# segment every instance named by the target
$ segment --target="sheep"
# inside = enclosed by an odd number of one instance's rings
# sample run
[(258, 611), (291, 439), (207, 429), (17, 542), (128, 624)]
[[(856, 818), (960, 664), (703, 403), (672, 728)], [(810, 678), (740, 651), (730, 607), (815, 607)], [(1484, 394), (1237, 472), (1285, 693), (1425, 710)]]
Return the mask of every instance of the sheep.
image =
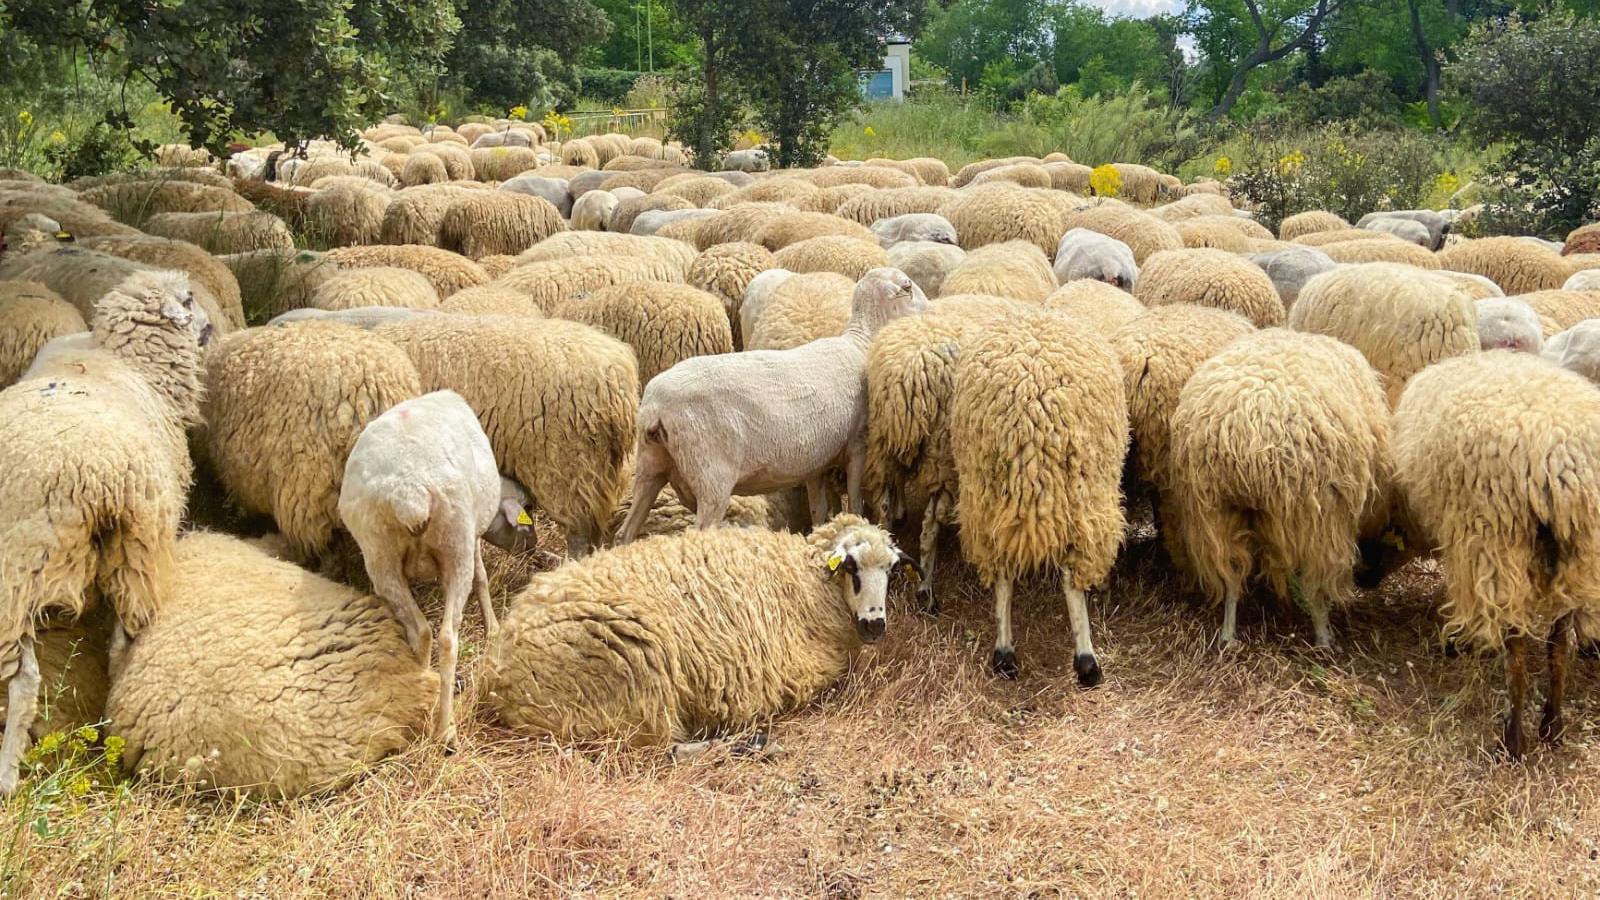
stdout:
[(1047, 255), (1053, 253), (1066, 228), (1063, 223), (1063, 209), (1056, 204), (1048, 191), (1031, 191), (1005, 182), (972, 187), (935, 211), (953, 224), (964, 248), (969, 252), (984, 245), (1022, 239), (1034, 244)]
[(1400, 241), (1350, 241), (1331, 244), (1323, 248), (1323, 252), (1337, 263), (1367, 263), (1382, 262), (1406, 264), (1419, 269), (1437, 270), (1441, 267), (1437, 255), (1417, 244)]
[[(101, 606), (78, 618), (51, 616), (37, 626), (34, 638), (34, 653), (40, 675), (39, 707), (28, 736), (35, 742), (51, 732), (71, 732), (83, 726), (96, 726), (104, 721), (106, 697), (109, 689), (109, 612)], [(0, 722), (8, 713), (6, 692), (0, 691)], [(0, 689), (7, 686), (0, 678)]]
[(587, 231), (604, 231), (610, 218), (621, 201), (614, 193), (596, 190), (587, 192), (572, 202), (570, 210), (570, 228), (574, 230)]
[(431, 662), (432, 630), (410, 591), (410, 581), (437, 580), (445, 599), (438, 644), (441, 689), (432, 735), (447, 746), (454, 745), (453, 703), (459, 626), (469, 593), (477, 599), (490, 635), (498, 629), (479, 541), (498, 517), (531, 531), (531, 521), (522, 505), (504, 494), (494, 454), (473, 410), (455, 392), (438, 391), (401, 402), (372, 420), (360, 433), (346, 460), (338, 502), (339, 517), (360, 548), (371, 583), (402, 625), (416, 659), (425, 667)]
[(635, 352), (638, 365), (638, 382), (646, 386), (653, 377), (689, 357), (733, 352), (731, 325), (720, 298), (688, 285), (659, 282), (637, 282), (598, 289), (586, 298), (568, 302), (557, 311), (560, 317), (590, 325), (627, 343)]
[(356, 247), (343, 247), (328, 251), (322, 258), (341, 268), (394, 267), (409, 269), (427, 278), (441, 298), (447, 297), (459, 290), (488, 283), (490, 279), (487, 272), (472, 260), (443, 248), (417, 245), (372, 245)]
[(614, 255), (643, 257), (658, 261), (669, 270), (682, 277), (697, 256), (695, 248), (680, 241), (654, 236), (588, 232), (566, 232), (548, 238), (518, 256), (519, 263), (566, 259), (576, 255)]
[(719, 211), (707, 209), (691, 208), (690, 209), (654, 210), (647, 210), (634, 218), (628, 232), (635, 235), (648, 236), (656, 235), (664, 228), (676, 222), (693, 221), (721, 215)]
[(563, 218), (571, 218), (573, 201), (570, 191), (570, 183), (565, 179), (543, 177), (532, 173), (526, 173), (503, 182), (495, 189), (505, 192), (519, 193), (543, 199), (553, 205)]
[(1236, 338), (1201, 364), (1184, 384), (1170, 422), (1170, 473), (1175, 483), (1182, 548), (1210, 601), (1224, 604), (1220, 641), (1226, 647), (1236, 643), (1237, 601), (1253, 571), (1258, 571), (1278, 597), (1289, 601), (1294, 585), (1312, 617), (1315, 646), (1332, 647), (1329, 610), (1352, 599), (1358, 536), (1382, 522), (1390, 483), (1389, 412), (1377, 374), (1355, 348), (1329, 337), (1274, 328)]
[(853, 166), (830, 166), (795, 174), (824, 189), (848, 185), (861, 185), (881, 190), (917, 187), (920, 183), (915, 175), (883, 167)]
[(906, 242), (932, 242), (958, 246), (957, 234), (953, 225), (945, 218), (933, 213), (909, 213), (876, 220), (869, 227), (883, 249), (888, 250), (896, 244)]
[[(779, 268), (770, 268), (757, 273), (748, 283), (739, 310), (739, 325), (737, 329), (747, 343), (762, 314), (775, 297), (779, 287), (794, 277), (795, 273)], [(822, 295), (848, 280), (834, 274), (815, 273), (806, 280), (810, 285), (802, 289), (802, 293)], [(855, 284), (851, 284), (847, 290), (853, 295)]]
[(30, 365), (40, 348), (53, 338), (88, 331), (88, 325), (78, 310), (44, 285), (25, 281), (0, 281), (0, 389), (14, 383)]
[[(92, 321), (99, 299), (138, 272), (177, 271), (175, 267), (155, 266), (69, 244), (50, 250), (44, 249), (0, 262), (0, 280), (23, 280), (42, 284), (73, 305), (86, 321)], [(229, 330), (229, 318), (216, 298), (198, 282), (191, 279), (187, 289), (218, 333)]]
[(503, 472), (527, 489), (532, 501), (567, 532), (569, 554), (577, 557), (602, 544), (605, 529), (626, 487), (624, 467), (633, 439), (640, 384), (633, 352), (625, 344), (593, 328), (573, 322), (517, 316), (475, 317), (445, 315), (415, 318), (379, 328), (378, 335), (401, 348), (414, 361), (425, 389), (457, 391), (477, 413)]
[(224, 320), (218, 327), (244, 327), (246, 323), (243, 311), (241, 287), (238, 280), (223, 261), (192, 243), (142, 236), (103, 236), (86, 238), (76, 243), (80, 246), (160, 268), (183, 270), (189, 275), (192, 285), (198, 284), (211, 295)]
[[(1241, 313), (1259, 328), (1283, 325), (1286, 316), (1283, 304), (1272, 282), (1260, 268), (1234, 254), (1212, 249), (1183, 249), (1156, 253), (1143, 263), (1134, 290), (1134, 297), (1149, 308), (1183, 302)], [(1305, 301), (1303, 295), (1297, 305)]]
[(1080, 280), (1065, 284), (1043, 299), (1042, 304), (1045, 308), (1071, 317), (1092, 327), (1095, 331), (1108, 338), (1123, 325), (1146, 312), (1146, 308), (1128, 293), (1103, 282), (1088, 280)]
[(1053, 185), (1050, 173), (1040, 165), (1032, 163), (1015, 163), (987, 170), (976, 175), (968, 185), (973, 186), (996, 182), (1006, 182), (1029, 188), (1049, 188)]
[(468, 150), (475, 179), (486, 182), (502, 182), (514, 180), (519, 176), (539, 167), (539, 153), (530, 147), (497, 147)]
[(1042, 163), (1039, 158), (1028, 156), (1015, 156), (1009, 157), (976, 161), (962, 167), (949, 181), (950, 188), (962, 188), (968, 185), (982, 173), (994, 169), (1023, 162), (1034, 163)]
[(699, 214), (705, 214), (688, 201), (671, 195), (655, 195), (645, 194), (638, 197), (625, 199), (620, 202), (607, 222), (606, 230), (611, 232), (630, 233), (635, 220), (644, 213), (652, 211), (677, 211), (692, 210)]
[(1139, 210), (1116, 204), (1106, 204), (1076, 211), (1065, 217), (1062, 232), (1075, 228), (1083, 228), (1101, 233), (1124, 242), (1132, 250), (1136, 263), (1142, 267), (1152, 255), (1165, 250), (1180, 250), (1184, 248), (1182, 236), (1174, 226)]
[(258, 323), (286, 311), (306, 307), (319, 284), (341, 272), (337, 264), (325, 259), (323, 253), (303, 250), (266, 250), (217, 257), (234, 276), (240, 289), (242, 309), (248, 322)]
[(959, 246), (935, 242), (914, 241), (895, 244), (888, 251), (889, 265), (906, 273), (930, 297), (936, 297), (941, 294), (944, 281), (965, 259), (967, 254)]
[(491, 284), (495, 286), (520, 292), (545, 315), (554, 315), (564, 303), (603, 287), (645, 281), (680, 281), (681, 277), (673, 265), (651, 256), (629, 256), (614, 254), (587, 254), (520, 264)]
[(760, 230), (768, 224), (781, 216), (799, 211), (794, 207), (786, 203), (751, 202), (727, 211), (722, 215), (704, 220), (696, 230), (696, 247), (702, 251), (718, 244), (745, 241), (760, 243), (755, 239)]
[(138, 226), (155, 213), (242, 212), (252, 209), (251, 203), (228, 187), (219, 187), (187, 181), (167, 180), (142, 180), (111, 183), (85, 189), (78, 195), (82, 200), (100, 207), (125, 224)]
[(198, 420), (200, 353), (211, 332), (205, 313), (197, 307), (183, 273), (139, 270), (98, 301), (88, 339), (65, 338), (43, 348), (18, 382), (0, 393), (0, 466), (7, 474), (0, 495), (0, 673), (10, 678), (5, 733), (0, 746), (0, 797), (15, 791), (41, 681), (33, 646), (38, 622), (55, 610), (77, 619), (97, 600), (107, 603), (114, 614), (110, 646), (113, 660), (119, 663), (129, 636), (137, 635), (170, 594), (173, 546), (193, 472), (183, 430)]
[(767, 172), (770, 168), (770, 158), (764, 149), (754, 148), (752, 149), (731, 151), (724, 155), (722, 162), (722, 169), (727, 170), (745, 172)]
[[(616, 535), (622, 544), (634, 540), (657, 493), (670, 480), (679, 496), (695, 505), (698, 527), (704, 529), (722, 520), (732, 494), (769, 493), (805, 483), (814, 525), (823, 521), (827, 504), (822, 490), (823, 473), (845, 458), (849, 509), (860, 513), (866, 430), (865, 358), (873, 337), (884, 324), (901, 316), (926, 311), (928, 300), (903, 273), (885, 268), (868, 272), (855, 287), (851, 320), (843, 336), (821, 339), (793, 349), (692, 358), (675, 365), (648, 383), (638, 411), (637, 472), (630, 515)], [(804, 435), (794, 435), (794, 422), (805, 422)]]
[(385, 210), (380, 232), (380, 242), (386, 244), (410, 244), (437, 246), (439, 230), (444, 217), (456, 200), (471, 193), (471, 189), (449, 183), (427, 184), (406, 188), (393, 195)]
[(1468, 273), (1456, 272), (1445, 269), (1437, 269), (1432, 272), (1449, 280), (1466, 290), (1475, 300), (1494, 297), (1502, 297), (1506, 295), (1497, 284), (1484, 276)]
[(1533, 309), (1543, 323), (1547, 336), (1565, 330), (1586, 319), (1600, 317), (1600, 293), (1581, 291), (1550, 290), (1533, 292), (1521, 295), (1517, 298)]
[(310, 305), (315, 308), (338, 311), (363, 307), (384, 306), (423, 309), (437, 308), (440, 302), (437, 292), (429, 281), (421, 275), (408, 269), (380, 266), (343, 271), (319, 284), (310, 297)]
[(1304, 236), (1315, 233), (1348, 231), (1351, 227), (1350, 223), (1336, 214), (1323, 210), (1311, 210), (1288, 216), (1279, 225), (1279, 239), (1286, 241), (1293, 241)]
[(1247, 253), (1253, 251), (1256, 241), (1217, 217), (1198, 217), (1178, 221), (1172, 224), (1185, 248), (1207, 248), (1224, 250), (1235, 253)]
[(1496, 351), (1445, 361), (1418, 374), (1407, 388), (1393, 417), (1395, 473), (1409, 517), (1441, 552), (1445, 577), (1445, 633), (1458, 640), (1505, 651), (1511, 710), (1501, 740), (1513, 760), (1526, 750), (1522, 727), (1527, 650), (1548, 637), (1551, 684), (1539, 729), (1540, 739), (1554, 744), (1564, 735), (1563, 705), (1567, 674), (1575, 645), (1574, 616), (1597, 613), (1600, 526), (1600, 390), (1581, 377), (1524, 352)]
[(994, 592), (997, 629), (992, 666), (1002, 677), (1013, 678), (1019, 671), (1012, 635), (1010, 605), (1015, 580), (1044, 565), (1060, 567), (1075, 644), (1074, 667), (1079, 683), (1088, 688), (1100, 683), (1101, 671), (1093, 648), (1084, 593), (1104, 583), (1117, 554), (1125, 524), (1119, 482), (1128, 440), (1127, 406), (1117, 359), (1104, 339), (1076, 327), (1069, 319), (1041, 310), (990, 320), (976, 337), (963, 342), (954, 377), (949, 426), (958, 483), (957, 507), (963, 554)]
[(1297, 248), (1252, 254), (1247, 258), (1267, 274), (1286, 310), (1291, 312), (1300, 292), (1309, 280), (1319, 274), (1336, 268), (1338, 264), (1326, 253), (1319, 249), (1308, 247)]
[(1430, 251), (1437, 249), (1438, 235), (1423, 223), (1410, 219), (1377, 214), (1369, 214), (1358, 221), (1357, 228), (1391, 235), (1406, 243)]
[(946, 276), (941, 289), (943, 293), (976, 293), (1003, 296), (1030, 302), (1041, 301), (1058, 287), (1047, 256), (1033, 244), (1021, 240), (986, 245), (970, 252), (962, 262)]
[(1472, 240), (1440, 250), (1438, 258), (1442, 268), (1482, 275), (1495, 281), (1509, 296), (1559, 288), (1568, 279), (1568, 272), (1560, 255), (1515, 237), (1493, 237)]
[(1600, 269), (1587, 269), (1572, 274), (1562, 286), (1563, 291), (1586, 291), (1591, 292), (1600, 291)]
[(437, 156), (443, 163), (447, 179), (451, 181), (472, 181), (476, 175), (470, 150), (463, 146), (454, 146), (437, 143), (431, 143), (414, 148), (411, 157), (432, 155)]
[(684, 744), (761, 723), (807, 702), (842, 677), (862, 643), (874, 643), (885, 634), (888, 586), (893, 570), (911, 563), (884, 531), (855, 516), (841, 514), (804, 536), (733, 527), (671, 535), (617, 548), (537, 576), (513, 601), (504, 626), (488, 649), (487, 691), (498, 719), (515, 730), (571, 742), (620, 740), (637, 747)]
[(871, 269), (887, 267), (888, 255), (878, 244), (843, 235), (825, 235), (796, 242), (777, 251), (773, 259), (777, 266), (798, 273), (832, 271), (856, 280)]
[(1588, 319), (1579, 322), (1564, 331), (1556, 334), (1543, 343), (1540, 353), (1546, 360), (1583, 376), (1593, 382), (1600, 383), (1600, 320)]
[(838, 235), (856, 238), (866, 242), (876, 243), (876, 236), (864, 226), (828, 213), (798, 212), (778, 216), (767, 223), (756, 233), (753, 241), (775, 252), (800, 241), (826, 235)]
[(740, 308), (751, 280), (762, 272), (775, 267), (775, 260), (772, 252), (756, 244), (745, 242), (717, 245), (699, 254), (686, 272), (685, 280), (688, 285), (713, 294), (722, 302), (729, 321), (735, 350), (743, 350), (742, 334), (739, 328)]
[(568, 230), (558, 209), (543, 198), (517, 193), (490, 191), (469, 193), (455, 200), (440, 221), (439, 246), (471, 258), (497, 254), (515, 255), (557, 232)]
[(318, 189), (306, 200), (306, 213), (311, 229), (336, 246), (378, 243), (381, 237), (384, 217), (393, 192), (373, 187), (358, 187), (342, 184)]
[(836, 215), (864, 225), (870, 225), (881, 220), (912, 214), (934, 214), (940, 208), (961, 196), (960, 192), (944, 187), (919, 187), (885, 190), (876, 190), (848, 199), (835, 210)]
[(284, 327), (293, 323), (311, 320), (340, 322), (370, 331), (390, 322), (422, 315), (436, 315), (449, 310), (420, 309), (408, 307), (375, 305), (336, 310), (309, 307), (291, 310), (273, 317), (265, 325), (272, 327)]
[(1591, 223), (1572, 230), (1567, 236), (1560, 251), (1562, 256), (1600, 252), (1600, 223)]
[(223, 212), (163, 213), (151, 216), (144, 224), (144, 231), (156, 236), (189, 241), (215, 254), (229, 254), (265, 249), (288, 249), (294, 246), (293, 235), (282, 219), (269, 213), (254, 211), (250, 212)]
[(656, 185), (653, 192), (686, 200), (698, 207), (706, 207), (717, 198), (735, 190), (733, 186), (724, 181), (707, 177), (697, 173), (682, 173), (663, 180)]
[(852, 317), (855, 282), (839, 273), (812, 273), (801, 275), (779, 269), (772, 272), (792, 275), (771, 289), (768, 302), (762, 303), (760, 290), (741, 309), (742, 318), (749, 312), (749, 326), (745, 334), (746, 350), (783, 350), (795, 348), (819, 339), (838, 336), (844, 333)]
[(205, 788), (277, 799), (338, 788), (381, 759), (402, 750), (425, 730), (440, 684), (408, 651), (402, 631), (381, 600), (318, 577), (233, 537), (196, 531), (177, 543), (172, 594), (129, 650), (121, 674), (114, 680), (106, 707), (112, 733), (125, 741), (122, 770)]
[(1152, 215), (1171, 223), (1176, 223), (1202, 217), (1221, 216), (1233, 216), (1236, 210), (1226, 198), (1212, 194), (1197, 194), (1193, 196), (1186, 196), (1174, 202), (1156, 208), (1151, 211)]
[(1540, 354), (1543, 344), (1543, 334), (1538, 313), (1522, 300), (1499, 297), (1476, 299), (1475, 312), (1481, 350), (1507, 349)]
[(424, 392), (416, 369), (403, 351), (367, 330), (335, 321), (301, 321), (281, 327), (243, 331), (222, 342), (206, 359), (205, 442), (210, 465), (234, 502), (245, 512), (273, 517), (296, 562), (329, 562), (339, 524), (337, 504), (347, 454), (365, 425), (392, 406)]
[(1337, 338), (1360, 351), (1378, 374), (1391, 407), (1398, 401), (1408, 379), (1421, 369), (1452, 356), (1477, 352), (1480, 342), (1474, 301), (1466, 291), (1449, 280), (1397, 264), (1375, 263), (1345, 266), (1315, 277), (1305, 286), (1289, 317), (1290, 328)]
[(1055, 252), (1053, 271), (1057, 281), (1063, 285), (1078, 279), (1090, 279), (1107, 283), (1126, 291), (1131, 291), (1138, 276), (1138, 268), (1131, 250), (1125, 243), (1097, 232), (1082, 228), (1073, 228), (1064, 234)]

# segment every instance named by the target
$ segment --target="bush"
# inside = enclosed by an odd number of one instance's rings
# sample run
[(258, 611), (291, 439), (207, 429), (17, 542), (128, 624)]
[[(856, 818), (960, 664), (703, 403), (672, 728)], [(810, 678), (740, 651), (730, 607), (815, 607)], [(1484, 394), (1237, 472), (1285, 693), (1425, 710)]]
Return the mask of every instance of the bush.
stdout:
[(586, 68), (578, 70), (579, 91), (582, 96), (599, 100), (617, 105), (624, 105), (627, 96), (643, 73), (628, 70), (599, 68)]
[(1382, 72), (1364, 68), (1359, 74), (1332, 78), (1315, 90), (1304, 84), (1289, 99), (1291, 113), (1307, 126), (1329, 122), (1355, 120), (1368, 124), (1397, 118), (1401, 111), (1401, 101), (1394, 91), (1390, 78)]
[(1199, 151), (1200, 137), (1186, 113), (1166, 107), (1139, 83), (1118, 94), (1083, 97), (1075, 85), (1064, 88), (1051, 96), (1034, 95), (1015, 107), (1016, 120), (997, 129), (981, 146), (984, 153), (991, 156), (1025, 155), (1042, 156), (1054, 151), (1063, 152), (1078, 162), (1090, 165), (1113, 162), (1137, 162), (1168, 169)]
[(982, 97), (963, 98), (951, 93), (928, 91), (903, 103), (887, 102), (870, 104), (834, 129), (830, 141), (830, 152), (843, 159), (864, 159), (877, 156), (901, 159), (928, 156), (939, 158), (954, 166), (967, 164), (983, 156), (982, 146), (989, 135), (1002, 126), (1002, 119), (991, 101)]
[(117, 114), (108, 114), (104, 120), (96, 123), (78, 137), (49, 143), (44, 150), (48, 162), (64, 182), (78, 178), (145, 168), (155, 147), (153, 143), (135, 138), (131, 131), (132, 122)]

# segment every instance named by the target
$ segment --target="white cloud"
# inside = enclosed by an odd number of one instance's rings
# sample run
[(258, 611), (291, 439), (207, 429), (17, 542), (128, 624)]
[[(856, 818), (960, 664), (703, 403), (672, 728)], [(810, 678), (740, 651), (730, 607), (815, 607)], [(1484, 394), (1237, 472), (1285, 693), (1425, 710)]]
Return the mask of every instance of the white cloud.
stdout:
[(1164, 13), (1178, 13), (1184, 9), (1185, 3), (1180, 0), (1086, 0), (1092, 5), (1097, 6), (1114, 15), (1141, 18)]

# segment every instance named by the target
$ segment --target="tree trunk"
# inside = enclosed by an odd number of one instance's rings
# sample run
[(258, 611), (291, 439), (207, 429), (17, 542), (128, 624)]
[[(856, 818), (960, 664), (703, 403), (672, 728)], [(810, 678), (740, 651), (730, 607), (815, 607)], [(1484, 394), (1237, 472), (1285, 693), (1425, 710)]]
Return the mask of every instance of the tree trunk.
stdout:
[(1244, 0), (1246, 8), (1258, 36), (1258, 42), (1254, 50), (1236, 66), (1228, 88), (1220, 101), (1206, 117), (1214, 123), (1227, 115), (1245, 90), (1249, 73), (1258, 66), (1276, 61), (1308, 46), (1326, 18), (1342, 0), (1318, 0), (1315, 10), (1298, 36), (1275, 49), (1271, 47), (1272, 38), (1284, 23), (1279, 23), (1268, 29), (1254, 0)]
[(1248, 76), (1252, 70), (1265, 62), (1268, 51), (1264, 45), (1260, 45), (1236, 66), (1228, 87), (1221, 99), (1208, 115), (1208, 119), (1213, 122), (1219, 121), (1227, 116), (1246, 88)]
[(1425, 93), (1430, 123), (1436, 129), (1443, 127), (1439, 103), (1440, 81), (1440, 67), (1437, 56), (1428, 41), (1420, 17), (1419, 0), (1407, 0), (1411, 28), (1419, 57), (1425, 69)]
[(720, 108), (721, 101), (719, 91), (720, 64), (717, 58), (717, 48), (715, 30), (707, 28), (702, 30), (703, 64), (702, 70), (705, 89), (705, 102), (701, 121), (696, 129), (696, 168), (709, 171), (718, 160), (716, 137), (713, 130), (723, 121)]

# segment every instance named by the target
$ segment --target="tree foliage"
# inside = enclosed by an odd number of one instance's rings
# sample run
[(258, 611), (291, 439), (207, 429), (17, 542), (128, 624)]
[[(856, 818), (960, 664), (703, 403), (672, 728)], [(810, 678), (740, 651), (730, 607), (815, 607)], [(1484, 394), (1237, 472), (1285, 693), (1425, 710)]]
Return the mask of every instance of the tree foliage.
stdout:
[(604, 12), (588, 0), (458, 0), (462, 29), (445, 60), (447, 82), (460, 88), (478, 104), (503, 111), (518, 105), (538, 110), (565, 106), (575, 98), (578, 87), (573, 62), (582, 48), (605, 37), (612, 26)]

